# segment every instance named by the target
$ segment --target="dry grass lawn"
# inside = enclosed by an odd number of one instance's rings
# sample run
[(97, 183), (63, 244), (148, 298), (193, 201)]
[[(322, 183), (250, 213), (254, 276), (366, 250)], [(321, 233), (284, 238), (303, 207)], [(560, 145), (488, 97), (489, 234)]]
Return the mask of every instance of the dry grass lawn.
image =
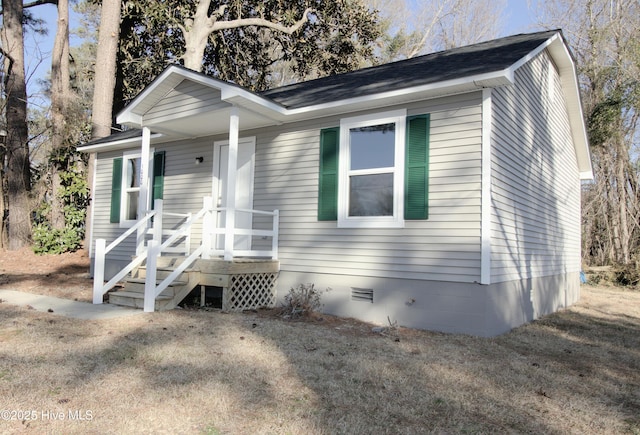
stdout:
[[(402, 434), (423, 433), (640, 433), (640, 291), (586, 287), (579, 305), (492, 339), (401, 329), (389, 335), (373, 334), (369, 325), (326, 317), (294, 322), (280, 319), (267, 312), (236, 314), (183, 310), (129, 317), (115, 321), (77, 320), (0, 303), (0, 409), (9, 420), (0, 420), (0, 433), (72, 433), (305, 434), (376, 433)], [(51, 284), (43, 293), (51, 294)]]

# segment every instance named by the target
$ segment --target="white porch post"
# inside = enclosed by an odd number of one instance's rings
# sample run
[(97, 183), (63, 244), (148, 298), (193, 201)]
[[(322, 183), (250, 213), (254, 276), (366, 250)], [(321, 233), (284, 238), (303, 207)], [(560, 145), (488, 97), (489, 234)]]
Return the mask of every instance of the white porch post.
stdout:
[(202, 242), (203, 248), (202, 259), (209, 259), (211, 255), (213, 244), (214, 237), (211, 230), (215, 227), (215, 221), (213, 211), (214, 206), (212, 197), (203, 197), (203, 207), (207, 210), (203, 218)]
[(228, 160), (228, 164), (226, 186), (226, 206), (224, 248), (224, 260), (229, 261), (233, 259), (235, 220), (235, 214), (236, 200), (235, 196), (236, 188), (237, 163), (238, 155), (239, 129), (239, 113), (237, 107), (233, 106), (230, 112), (229, 141)]
[[(142, 136), (140, 172), (140, 185), (138, 201), (138, 220), (145, 216), (148, 210), (149, 198), (149, 172), (150, 158), (150, 129), (147, 127), (143, 127), (142, 132)], [(144, 242), (146, 227), (142, 227), (138, 229), (136, 254), (139, 255), (144, 251)]]

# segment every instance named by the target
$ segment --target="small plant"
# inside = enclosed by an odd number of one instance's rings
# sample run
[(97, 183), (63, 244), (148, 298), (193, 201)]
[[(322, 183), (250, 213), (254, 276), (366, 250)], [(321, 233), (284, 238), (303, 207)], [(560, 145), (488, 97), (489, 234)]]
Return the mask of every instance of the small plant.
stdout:
[(396, 341), (400, 341), (399, 338), (399, 328), (397, 320), (392, 321), (388, 315), (387, 318), (389, 326), (377, 326), (372, 328), (372, 332), (391, 337)]
[(322, 305), (320, 300), (322, 293), (330, 290), (328, 287), (325, 291), (317, 290), (313, 284), (301, 284), (294, 288), (292, 287), (284, 299), (284, 304), (282, 308), (282, 317), (289, 318), (294, 318), (308, 315), (320, 309)]

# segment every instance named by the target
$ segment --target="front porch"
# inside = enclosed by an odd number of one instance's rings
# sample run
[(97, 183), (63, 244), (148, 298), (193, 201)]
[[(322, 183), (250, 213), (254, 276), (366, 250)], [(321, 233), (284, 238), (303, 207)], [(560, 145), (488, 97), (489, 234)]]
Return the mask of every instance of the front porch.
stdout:
[[(110, 218), (108, 223), (102, 221), (98, 234), (116, 238), (112, 242), (92, 235), (94, 259), (94, 304), (104, 303), (105, 294), (123, 282), (124, 290), (109, 294), (109, 302), (124, 301), (123, 293), (130, 293), (128, 302), (147, 311), (172, 308), (194, 288), (212, 286), (222, 287), (227, 310), (254, 308), (275, 303), (275, 282), (279, 268), (277, 259), (279, 211), (255, 210), (253, 201), (256, 143), (256, 136), (241, 137), (240, 133), (281, 124), (287, 118), (282, 106), (235, 86), (180, 67), (171, 67), (155, 80), (118, 115), (117, 123), (140, 131), (140, 137), (127, 137), (109, 142), (97, 142), (83, 149), (87, 152), (117, 151), (118, 155), (106, 158), (112, 160)], [(194, 153), (188, 165), (184, 155), (198, 148), (200, 139), (207, 142), (208, 151)], [(259, 288), (265, 297), (245, 297), (250, 288)], [(197, 211), (204, 195), (202, 210)], [(163, 197), (166, 203), (166, 213), (163, 209)], [(180, 214), (185, 209), (194, 213)]]
[[(96, 239), (94, 271), (93, 304), (103, 303), (106, 293), (110, 303), (141, 308), (148, 312), (175, 308), (194, 289), (200, 288), (203, 297), (207, 287), (217, 287), (222, 289), (222, 311), (235, 311), (275, 306), (276, 297), (275, 290), (279, 267), (277, 256), (279, 211), (266, 211), (220, 208), (213, 207), (212, 198), (204, 198), (203, 208), (197, 213), (180, 215), (163, 212), (163, 200), (155, 200), (154, 209), (123, 234), (108, 245), (104, 239)], [(105, 266), (108, 254), (121, 243), (135, 237), (136, 241), (136, 254), (130, 263), (105, 283)], [(216, 223), (232, 220), (236, 214), (251, 214), (250, 228), (220, 227)], [(194, 250), (192, 239), (201, 240)], [(120, 289), (111, 292), (118, 285)]]

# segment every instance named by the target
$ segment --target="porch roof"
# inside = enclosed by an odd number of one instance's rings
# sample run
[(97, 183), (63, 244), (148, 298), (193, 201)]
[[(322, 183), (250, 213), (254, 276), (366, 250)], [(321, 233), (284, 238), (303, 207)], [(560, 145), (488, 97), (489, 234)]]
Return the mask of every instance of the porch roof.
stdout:
[[(177, 65), (170, 66), (138, 95), (117, 117), (117, 123), (133, 128), (147, 127), (157, 134), (154, 140), (167, 140), (229, 133), (230, 110), (235, 107), (238, 112), (241, 131), (291, 122), (384, 107), (448, 95), (513, 84), (515, 70), (546, 48), (559, 68), (567, 103), (571, 127), (581, 172), (587, 179), (592, 171), (574, 61), (559, 30), (551, 31), (517, 35), (404, 60), (255, 93), (235, 84), (213, 78)], [(117, 136), (113, 140), (88, 142), (81, 150), (92, 151), (125, 144)]]

